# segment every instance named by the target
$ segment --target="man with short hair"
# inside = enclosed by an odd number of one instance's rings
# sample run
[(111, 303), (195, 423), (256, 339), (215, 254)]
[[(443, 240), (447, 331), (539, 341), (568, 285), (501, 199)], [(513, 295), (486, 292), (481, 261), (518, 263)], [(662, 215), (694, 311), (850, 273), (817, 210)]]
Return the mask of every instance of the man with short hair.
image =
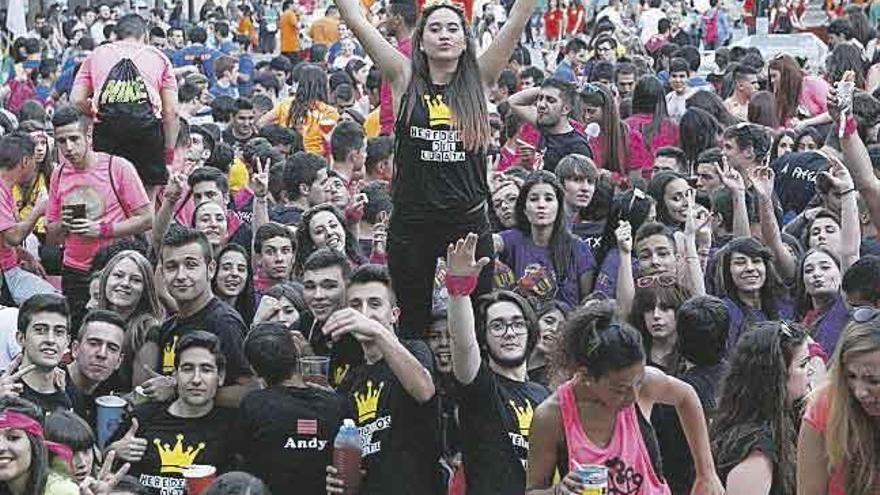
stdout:
[(56, 289), (47, 281), (35, 274), (25, 270), (19, 265), (19, 257), (16, 250), (33, 231), (39, 219), (44, 215), (47, 205), (45, 200), (38, 200), (24, 221), (19, 221), (19, 208), (14, 198), (13, 189), (36, 167), (34, 159), (35, 146), (29, 135), (22, 133), (15, 133), (0, 138), (0, 268), (3, 274), (3, 283), (7, 288), (15, 303), (19, 305), (32, 296), (41, 293), (56, 293)]
[(222, 54), (218, 51), (206, 45), (208, 34), (204, 27), (197, 26), (192, 28), (188, 32), (189, 44), (177, 50), (171, 60), (176, 67), (194, 66), (211, 81), (214, 78), (213, 65), (214, 60)]
[(558, 79), (571, 83), (578, 83), (579, 77), (583, 69), (584, 64), (586, 63), (590, 56), (587, 44), (579, 38), (573, 38), (567, 42), (563, 51), (564, 55), (563, 59), (558, 65), (552, 77)]
[(268, 289), (277, 284), (290, 281), (296, 244), (295, 235), (286, 227), (278, 223), (270, 222), (259, 227), (254, 236), (254, 253), (256, 260), (256, 265), (260, 268), (260, 272), (266, 277), (266, 287), (256, 289), (261, 292)]
[(245, 396), (240, 407), (243, 444), (239, 447), (246, 462), (246, 470), (266, 482), (273, 493), (285, 493), (295, 486), (298, 494), (325, 494), (325, 467), (332, 462), (333, 441), (347, 410), (343, 396), (332, 391), (310, 385), (304, 381), (299, 362), (301, 352), (289, 328), (279, 323), (261, 323), (252, 329), (245, 342), (245, 354), (256, 373), (266, 384), (266, 388), (252, 391)]
[(632, 254), (636, 257), (638, 264), (638, 276), (644, 276), (677, 275), (676, 245), (673, 233), (670, 228), (658, 222), (646, 222), (636, 231)]
[(330, 145), (333, 162), (330, 168), (343, 176), (348, 184), (364, 178), (364, 164), (366, 157), (366, 146), (363, 128), (355, 122), (342, 122), (335, 127), (331, 136)]
[(168, 29), (167, 34), (169, 46), (169, 50), (178, 50), (184, 47), (186, 43), (185, 34), (183, 28), (177, 27), (172, 27)]
[(72, 106), (56, 109), (53, 119), (56, 146), (64, 159), (53, 172), (48, 193), (47, 220), (47, 242), (65, 245), (61, 288), (70, 305), (73, 323), (78, 325), (88, 300), (89, 274), (93, 257), (102, 247), (112, 244), (115, 239), (135, 236), (148, 230), (152, 227), (153, 211), (149, 196), (138, 176), (135, 166), (125, 158), (92, 150), (91, 120)]
[(750, 174), (753, 169), (764, 165), (765, 159), (770, 150), (772, 140), (766, 128), (756, 124), (746, 123), (729, 127), (724, 132), (722, 138), (722, 147), (723, 153), (730, 165), (740, 174), (747, 185), (751, 185)]
[(545, 73), (540, 69), (533, 66), (527, 66), (521, 70), (519, 77), (520, 83), (520, 90), (524, 90), (542, 86), (545, 79)]
[(751, 96), (759, 90), (758, 76), (756, 70), (746, 65), (737, 65), (733, 71), (734, 90), (730, 97), (724, 101), (725, 106), (730, 113), (742, 121), (748, 121), (748, 107)]
[(556, 174), (564, 193), (563, 203), (568, 224), (573, 233), (582, 238), (580, 229), (585, 223), (581, 218), (582, 210), (588, 206), (592, 200), (599, 177), (598, 170), (592, 160), (586, 156), (575, 154), (570, 154), (563, 158), (559, 163), (556, 169)]
[(866, 306), (880, 308), (880, 256), (872, 255), (867, 255), (862, 257), (846, 270), (842, 279), (842, 289), (846, 295), (847, 303), (852, 307)]
[(366, 176), (366, 181), (371, 182), (377, 180), (381, 180), (389, 183), (393, 180), (394, 170), (393, 160), (394, 146), (393, 138), (389, 136), (379, 136), (374, 138), (369, 139), (367, 143), (367, 154), (364, 165)]
[(20, 386), (18, 392), (22, 398), (26, 399), (41, 407), (46, 415), (58, 410), (71, 410), (72, 403), (59, 380), (59, 372), (58, 367), (70, 343), (69, 310), (64, 297), (54, 294), (38, 294), (25, 301), (19, 309), (17, 340), (22, 349), (19, 371), (25, 373), (20, 379)]
[[(174, 370), (174, 364), (178, 358), (175, 348), (178, 341), (197, 330), (205, 330), (217, 336), (223, 353), (228, 364), (222, 385), (217, 394), (217, 399), (220, 404), (235, 408), (252, 383), (252, 374), (243, 354), (242, 343), (247, 327), (238, 312), (214, 295), (210, 286), (216, 269), (211, 247), (204, 233), (186, 227), (172, 226), (163, 238), (159, 254), (159, 262), (161, 273), (170, 296), (177, 304), (178, 312), (164, 323), (159, 334), (159, 344), (162, 354), (160, 373), (170, 376)], [(143, 384), (145, 394), (155, 400), (167, 400), (175, 384), (158, 375)]]
[(292, 155), (284, 165), (283, 180), (283, 201), (276, 203), (270, 208), (269, 215), (271, 220), (283, 223), (287, 225), (296, 225), (304, 212), (311, 207), (323, 203), (325, 199), (323, 184), (327, 177), (328, 165), (325, 159), (318, 155), (301, 151)]
[[(525, 465), (528, 459), (529, 431), (534, 411), (550, 394), (544, 385), (528, 380), (526, 362), (537, 342), (538, 332), (536, 317), (529, 303), (519, 295), (506, 291), (496, 291), (480, 299), (475, 313), (468, 292), (453, 290), (450, 294), (448, 317), (452, 347), (452, 370), (458, 385), (458, 398), (462, 453), (469, 493), (508, 495), (522, 492), (526, 482)], [(475, 277), (482, 266), (490, 261), (486, 258), (474, 260), (477, 237), (471, 234), (450, 248), (447, 261), (448, 275), (459, 277)], [(486, 359), (481, 359), (481, 349), (486, 351)]]
[(537, 127), (541, 134), (541, 139), (538, 147), (543, 153), (543, 169), (554, 173), (558, 162), (566, 155), (576, 153), (592, 158), (592, 154), (586, 135), (572, 126), (569, 119), (577, 96), (573, 84), (554, 77), (546, 80), (541, 87), (521, 91), (510, 97), (509, 102), (511, 110), (526, 122)]
[(615, 67), (615, 85), (618, 91), (619, 96), (621, 100), (631, 97), (634, 91), (636, 83), (636, 66), (630, 62), (619, 62)]
[(703, 151), (698, 155), (695, 169), (697, 181), (697, 190), (711, 194), (724, 186), (717, 170), (722, 166), (723, 160), (723, 155), (720, 148), (714, 147)]
[[(349, 373), (337, 389), (348, 398), (364, 444), (363, 466), (366, 471), (360, 493), (365, 495), (380, 494), (442, 494), (438, 460), (440, 456), (436, 393), (432, 377), (433, 363), (430, 349), (421, 341), (400, 341), (394, 331), (399, 312), (387, 269), (383, 266), (366, 264), (353, 271), (346, 293), (349, 307), (335, 311), (322, 327), (322, 332), (334, 341), (344, 336), (354, 336), (361, 345), (366, 362)], [(343, 487), (332, 466), (328, 466), (327, 489)]]
[(687, 174), (687, 158), (683, 150), (674, 146), (665, 146), (658, 149), (655, 153), (652, 168), (652, 174), (655, 175), (661, 172), (667, 171), (685, 175)]
[[(78, 334), (71, 347), (74, 361), (66, 367), (67, 377), (66, 392), (72, 403), (73, 410), (94, 428), (96, 424), (95, 405), (96, 392), (101, 385), (106, 383), (120, 367), (123, 361), (123, 351), (127, 328), (124, 320), (117, 314), (111, 311), (97, 309), (90, 311), (84, 318)], [(124, 374), (130, 385), (130, 369)]]
[(687, 84), (691, 74), (691, 69), (686, 59), (677, 57), (670, 60), (669, 77), (669, 86), (671, 90), (666, 96), (666, 100), (669, 117), (676, 122), (680, 121), (686, 110), (686, 100), (696, 91)]
[(330, 383), (334, 386), (339, 385), (353, 367), (360, 365), (363, 361), (363, 354), (359, 344), (352, 336), (346, 336), (331, 344), (329, 338), (320, 330), (334, 312), (344, 307), (346, 303), (346, 286), (351, 269), (346, 256), (333, 248), (323, 248), (317, 250), (308, 257), (303, 267), (303, 298), (309, 312), (302, 315), (300, 328), (316, 354), (331, 357), (330, 374)]
[(116, 458), (131, 463), (131, 472), (152, 494), (185, 495), (184, 469), (191, 465), (209, 465), (215, 467), (218, 473), (228, 471), (233, 464), (233, 455), (238, 447), (238, 430), (232, 427), (237, 423), (237, 411), (219, 406), (217, 397), (226, 376), (227, 364), (221, 341), (216, 335), (203, 331), (193, 331), (180, 339), (174, 347), (173, 374), (176, 385), (177, 398), (171, 402), (152, 402), (136, 407), (129, 422), (120, 423), (108, 448), (116, 453)]
[[(134, 13), (121, 18), (115, 27), (119, 41), (98, 47), (83, 63), (76, 77), (70, 96), (70, 102), (89, 114), (95, 113), (97, 120), (94, 129), (94, 149), (124, 158), (133, 163), (152, 200), (157, 186), (166, 185), (169, 175), (166, 167), (172, 164), (179, 126), (177, 103), (177, 83), (171, 63), (161, 50), (145, 44), (146, 24), (143, 18)], [(120, 89), (139, 86), (146, 88), (146, 94), (134, 90), (124, 91)]]
[(238, 78), (239, 74), (238, 65), (238, 61), (233, 57), (226, 55), (221, 55), (214, 60), (214, 71), (215, 79), (209, 89), (210, 94), (215, 98), (226, 96), (237, 100), (239, 96), (238, 87)]
[(257, 132), (256, 125), (256, 119), (254, 106), (251, 100), (246, 98), (238, 98), (235, 102), (235, 112), (233, 116), (231, 125), (226, 128), (222, 135), (223, 141), (237, 149), (241, 149), (247, 142), (256, 136)]
[[(277, 22), (277, 26), (280, 32), (280, 50), (282, 55), (288, 57), (292, 64), (300, 62), (299, 20), (295, 8), (295, 2), (291, 0), (285, 0), (282, 6), (283, 11), (279, 17)], [(270, 29), (272, 38), (274, 36), (274, 29)]]

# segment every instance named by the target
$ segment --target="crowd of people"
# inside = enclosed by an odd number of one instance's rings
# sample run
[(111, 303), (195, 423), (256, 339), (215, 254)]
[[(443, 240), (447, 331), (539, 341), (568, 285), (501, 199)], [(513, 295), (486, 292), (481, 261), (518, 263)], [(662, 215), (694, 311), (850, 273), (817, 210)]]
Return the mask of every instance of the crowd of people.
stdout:
[[(205, 6), (195, 19), (138, 2), (34, 14), (32, 31), (14, 40), (0, 72), (0, 370), (0, 495), (184, 495), (187, 466), (212, 465), (219, 476), (204, 494), (479, 494), (578, 495), (601, 472), (608, 494), (880, 494), (880, 65), (874, 62), (873, 6), (851, 5), (829, 25), (832, 46), (821, 69), (785, 53), (766, 61), (759, 50), (728, 46), (734, 24), (721, 0), (709, 0), (690, 25), (681, 3), (488, 2), (335, 0), (331, 5), (289, 0)], [(334, 464), (334, 439), (348, 420), (357, 428), (362, 452), (360, 482)], [(126, 399), (125, 414), (114, 429), (102, 417), (106, 395)], [(702, 67), (704, 49), (714, 50), (714, 67)]]

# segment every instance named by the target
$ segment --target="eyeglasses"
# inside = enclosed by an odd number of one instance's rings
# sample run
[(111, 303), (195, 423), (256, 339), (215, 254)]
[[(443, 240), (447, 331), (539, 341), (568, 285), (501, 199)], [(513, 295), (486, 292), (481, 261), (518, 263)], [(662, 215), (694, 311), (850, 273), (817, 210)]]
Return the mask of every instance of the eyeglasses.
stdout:
[(677, 277), (673, 275), (661, 274), (662, 275), (641, 276), (636, 281), (636, 288), (667, 287), (675, 286), (678, 282)]
[(860, 323), (865, 323), (876, 320), (880, 315), (880, 310), (873, 307), (865, 306), (854, 309), (851, 316), (853, 321)]
[(510, 328), (513, 332), (517, 336), (525, 335), (528, 330), (527, 323), (523, 320), (514, 320), (510, 322), (506, 322), (499, 320), (494, 320), (488, 324), (488, 328), (491, 335), (495, 337), (501, 337), (505, 335)]

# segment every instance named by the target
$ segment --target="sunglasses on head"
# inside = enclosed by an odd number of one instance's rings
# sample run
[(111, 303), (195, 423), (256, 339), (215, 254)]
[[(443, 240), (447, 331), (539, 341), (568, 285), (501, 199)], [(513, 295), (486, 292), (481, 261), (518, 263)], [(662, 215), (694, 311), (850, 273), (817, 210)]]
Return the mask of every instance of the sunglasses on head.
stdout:
[(659, 275), (641, 276), (636, 281), (636, 288), (642, 288), (671, 287), (678, 283), (677, 277), (673, 275), (663, 274)]
[(866, 306), (862, 306), (854, 309), (851, 316), (853, 321), (860, 323), (865, 323), (870, 322), (876, 320), (880, 317), (880, 310), (873, 307)]

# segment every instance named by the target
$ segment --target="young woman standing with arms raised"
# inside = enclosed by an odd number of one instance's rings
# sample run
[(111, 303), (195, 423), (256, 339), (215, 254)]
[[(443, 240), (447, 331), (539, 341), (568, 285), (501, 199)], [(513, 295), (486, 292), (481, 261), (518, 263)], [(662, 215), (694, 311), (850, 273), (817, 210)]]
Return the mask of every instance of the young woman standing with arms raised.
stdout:
[[(365, 17), (357, 0), (335, 0), (342, 17), (391, 86), (396, 120), (395, 170), (392, 195), (394, 210), (390, 223), (388, 251), (390, 272), (402, 311), (400, 328), (406, 332), (422, 332), (427, 326), (437, 256), (443, 256), (447, 245), (471, 232), (480, 234), (476, 257), (491, 257), (493, 248), (486, 203), (488, 197), (486, 148), (491, 134), (485, 93), (505, 66), (533, 11), (535, 0), (517, 0), (506, 22), (489, 47), (477, 59), (475, 41), (459, 7), (445, 1), (426, 5), (413, 33), (411, 61), (397, 51)], [(491, 287), (491, 268), (484, 268), (480, 275), (475, 296), (489, 291)]]

